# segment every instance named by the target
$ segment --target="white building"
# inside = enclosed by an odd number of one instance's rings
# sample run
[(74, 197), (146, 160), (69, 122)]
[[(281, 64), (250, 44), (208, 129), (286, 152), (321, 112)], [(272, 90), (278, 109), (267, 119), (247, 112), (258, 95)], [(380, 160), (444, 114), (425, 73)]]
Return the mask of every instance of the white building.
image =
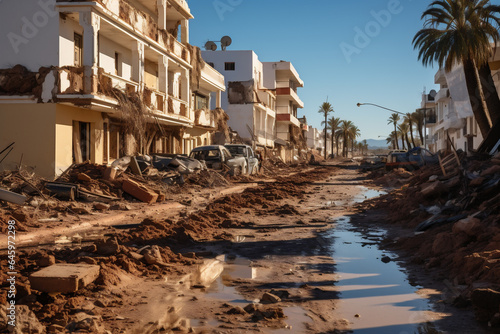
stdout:
[(23, 155), (23, 164), (33, 166), (36, 172), (47, 177), (59, 174), (74, 162), (89, 160), (96, 163), (109, 163), (120, 156), (136, 153), (188, 153), (195, 146), (210, 143), (215, 124), (214, 115), (220, 115), (220, 110), (214, 113), (209, 109), (211, 93), (215, 92), (220, 103), (220, 94), (225, 88), (223, 76), (209, 66), (205, 66), (196, 49), (189, 44), (189, 20), (193, 18), (186, 0), (105, 0), (89, 1), (35, 0), (31, 1), (3, 0), (0, 23), (2, 51), (0, 55), (0, 148), (15, 142), (14, 150), (3, 164), (1, 168), (13, 169)]
[(227, 89), (222, 95), (221, 107), (227, 112), (229, 118), (228, 125), (243, 139), (249, 142), (254, 141), (257, 146), (274, 148), (276, 109), (276, 94), (270, 87), (265, 86), (263, 80), (263, 65), (259, 60), (257, 55), (252, 51), (202, 51), (202, 56), (204, 60), (218, 71), (224, 75), (226, 81)]
[(279, 62), (264, 62), (264, 85), (268, 88), (276, 91), (277, 98), (276, 105), (276, 111), (277, 137), (285, 141), (290, 142), (293, 136), (300, 127), (300, 123), (298, 119), (297, 112), (298, 108), (304, 108), (304, 104), (300, 99), (297, 93), (297, 88), (305, 86), (303, 82), (300, 78), (298, 73), (290, 62), (281, 61)]
[(308, 148), (316, 150), (320, 150), (323, 149), (323, 139), (325, 138), (322, 138), (323, 132), (311, 126), (308, 126), (307, 139), (307, 144)]
[(429, 109), (426, 125), (428, 132), (426, 143), (428, 148), (433, 152), (437, 152), (441, 150), (450, 150), (452, 145), (456, 150), (460, 149), (466, 152), (470, 149), (477, 149), (483, 138), (479, 130), (473, 114), (465, 84), (464, 75), (462, 66), (456, 66), (447, 74), (444, 69), (438, 70), (433, 81), (440, 86), (437, 94), (432, 93), (428, 95), (424, 94), (422, 99), (421, 108), (434, 109), (432, 115)]

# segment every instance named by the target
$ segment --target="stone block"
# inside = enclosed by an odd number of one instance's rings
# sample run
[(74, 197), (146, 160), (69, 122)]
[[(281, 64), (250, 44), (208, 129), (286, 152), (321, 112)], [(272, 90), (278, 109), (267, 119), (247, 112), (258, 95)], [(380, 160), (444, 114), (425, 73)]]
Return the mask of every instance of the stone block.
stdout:
[(32, 289), (48, 293), (52, 292), (69, 293), (74, 292), (86, 286), (96, 280), (100, 272), (100, 266), (96, 265), (82, 264), (56, 264), (42, 269), (32, 274), (29, 279)]
[(150, 204), (156, 202), (158, 198), (158, 194), (145, 186), (138, 183), (132, 180), (125, 180), (122, 185), (122, 190), (141, 201)]

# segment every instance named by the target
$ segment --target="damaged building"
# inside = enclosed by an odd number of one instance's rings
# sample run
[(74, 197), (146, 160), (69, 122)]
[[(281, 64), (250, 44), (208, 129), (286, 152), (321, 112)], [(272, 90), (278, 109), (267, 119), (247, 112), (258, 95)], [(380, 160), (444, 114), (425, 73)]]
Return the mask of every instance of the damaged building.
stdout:
[(222, 108), (227, 111), (230, 118), (228, 124), (232, 130), (236, 131), (243, 141), (261, 148), (275, 149), (283, 161), (289, 162), (298, 155), (300, 149), (306, 149), (306, 140), (302, 133), (303, 129), (297, 117), (297, 109), (305, 107), (297, 94), (297, 87), (303, 87), (303, 83), (293, 65), (289, 62), (261, 62), (253, 51), (247, 50), (236, 50), (234, 51), (203, 51), (202, 55), (205, 61), (225, 76), (227, 85), (227, 92), (222, 94)]
[(193, 18), (186, 0), (124, 0), (70, 1), (40, 0), (27, 2), (5, 0), (0, 24), (3, 34), (1, 43), (5, 46), (0, 56), (0, 148), (14, 143), (13, 149), (1, 164), (1, 169), (16, 169), (20, 164), (30, 167), (41, 176), (52, 177), (61, 173), (74, 163), (85, 161), (108, 164), (124, 155), (161, 153), (166, 154), (187, 154), (195, 146), (211, 144), (216, 132), (221, 131), (227, 136), (227, 116), (221, 108), (221, 92), (225, 91), (224, 77), (211, 66), (206, 66), (199, 49), (189, 44), (189, 20)]

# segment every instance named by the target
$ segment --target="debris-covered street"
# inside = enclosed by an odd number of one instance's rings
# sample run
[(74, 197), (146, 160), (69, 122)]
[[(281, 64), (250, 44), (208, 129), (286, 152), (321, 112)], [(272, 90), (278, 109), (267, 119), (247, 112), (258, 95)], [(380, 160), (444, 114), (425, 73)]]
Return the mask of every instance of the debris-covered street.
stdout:
[[(147, 205), (133, 198), (110, 201), (74, 202), (53, 198), (46, 200), (34, 188), (30, 205), (2, 204), (2, 230), (8, 231), (7, 221), (16, 220), (17, 266), (20, 274), (16, 283), (17, 317), (16, 333), (158, 333), (181, 332), (210, 333), (338, 333), (349, 330), (359, 333), (490, 333), (489, 326), (498, 326), (498, 296), (493, 290), (498, 285), (497, 244), (486, 236), (494, 235), (499, 209), (493, 205), (483, 211), (484, 222), (464, 220), (475, 207), (473, 202), (461, 211), (449, 188), (444, 192), (430, 195), (425, 190), (428, 179), (448, 185), (436, 168), (427, 168), (411, 173), (401, 169), (390, 172), (366, 172), (350, 160), (335, 160), (317, 165), (273, 166), (274, 173), (233, 177), (199, 173), (194, 181), (169, 185), (166, 202)], [(431, 221), (461, 215), (455, 221), (415, 233), (416, 222)], [(81, 165), (68, 174), (69, 180), (90, 182), (78, 174), (92, 174), (96, 167)], [(36, 180), (22, 181), (14, 173), (2, 181), (18, 187), (36, 186)], [(440, 204), (444, 195), (457, 206), (452, 216)], [(9, 291), (7, 276), (2, 278), (2, 306)], [(99, 192), (103, 177), (93, 174), (94, 192)], [(482, 173), (486, 181), (496, 180), (496, 174)], [(494, 159), (474, 167), (488, 167), (496, 163)], [(2, 256), (2, 268), (8, 268), (8, 258)], [(8, 310), (3, 306), (1, 317), (7, 320)], [(476, 190), (473, 196), (491, 196)], [(128, 171), (117, 179), (133, 175)], [(441, 209), (426, 207), (427, 202)]]

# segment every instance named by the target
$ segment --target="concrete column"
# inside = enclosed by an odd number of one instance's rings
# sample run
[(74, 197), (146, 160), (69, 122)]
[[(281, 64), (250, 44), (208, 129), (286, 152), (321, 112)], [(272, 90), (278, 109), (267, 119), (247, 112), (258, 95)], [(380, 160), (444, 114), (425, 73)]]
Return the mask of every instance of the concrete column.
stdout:
[(100, 17), (96, 14), (90, 11), (80, 13), (79, 20), (80, 25), (83, 27), (83, 56), (84, 78), (84, 94), (90, 94), (97, 91), (98, 73), (98, 34), (100, 27)]
[(166, 30), (166, 16), (167, 4), (167, 0), (157, 0), (158, 14), (158, 28), (161, 29)]
[(222, 94), (222, 90), (221, 92), (220, 90), (216, 92), (216, 108), (221, 108)]
[(134, 41), (132, 47), (132, 80), (139, 83), (139, 91), (142, 91), (142, 87), (144, 80), (144, 65), (145, 61), (144, 56), (144, 44), (139, 41)]
[(159, 91), (168, 94), (168, 57), (161, 55), (158, 58), (158, 77), (159, 85), (158, 87)]
[(186, 19), (181, 21), (181, 42), (184, 44), (188, 44), (189, 42), (189, 20)]

